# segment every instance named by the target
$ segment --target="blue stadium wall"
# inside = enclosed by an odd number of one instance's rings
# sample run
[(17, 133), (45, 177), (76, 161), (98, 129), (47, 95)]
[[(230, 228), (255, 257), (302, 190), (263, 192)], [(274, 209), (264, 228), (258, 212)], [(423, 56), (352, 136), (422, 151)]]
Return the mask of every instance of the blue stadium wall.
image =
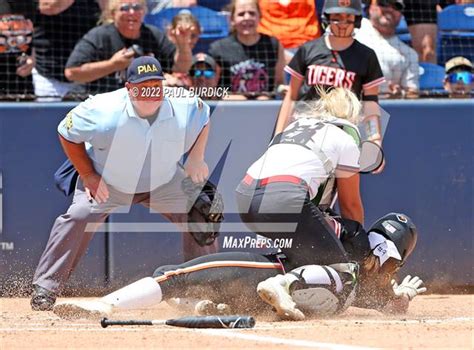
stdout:
[[(392, 211), (404, 212), (413, 218), (420, 231), (418, 245), (404, 272), (417, 274), (430, 283), (463, 286), (474, 286), (473, 269), (473, 140), (474, 101), (436, 100), (386, 101), (381, 104), (391, 116), (385, 136), (384, 146), (387, 157), (387, 165), (382, 175), (363, 175), (362, 190), (366, 213), (366, 226), (385, 213)], [(56, 126), (73, 104), (1, 103), (0, 111), (0, 294), (8, 294), (27, 290), (35, 267), (44, 248), (54, 219), (67, 209), (70, 201), (53, 186), (52, 175), (65, 158), (58, 143)], [(129, 214), (113, 214), (103, 232), (96, 234), (86, 254), (65, 290), (84, 293), (101, 292), (150, 274), (158, 265), (182, 262), (180, 233), (140, 233), (114, 232), (114, 223), (162, 221), (139, 206), (134, 207)], [(212, 130), (207, 149), (208, 164), (220, 173), (219, 188), (224, 196), (228, 221), (223, 227), (226, 234), (241, 237), (247, 233), (236, 221), (233, 191), (249, 164), (261, 154), (270, 138), (280, 102), (229, 103), (215, 105), (212, 117)]]

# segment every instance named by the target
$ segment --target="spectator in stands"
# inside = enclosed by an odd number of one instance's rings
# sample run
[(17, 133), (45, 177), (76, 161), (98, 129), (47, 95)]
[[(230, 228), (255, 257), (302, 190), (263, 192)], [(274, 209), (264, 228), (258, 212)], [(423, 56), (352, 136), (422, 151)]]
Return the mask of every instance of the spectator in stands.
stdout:
[(31, 73), (34, 66), (34, 58), (31, 53), (31, 44), (33, 32), (33, 23), (22, 15), (22, 8), (18, 6), (18, 2), (11, 1), (11, 7), (9, 2), (5, 0), (0, 0), (0, 99), (18, 100), (33, 99), (33, 87)]
[(204, 99), (213, 100), (219, 99), (223, 96), (216, 95), (215, 90), (210, 89), (208, 90), (202, 88), (216, 88), (218, 84), (219, 80), (219, 75), (216, 69), (217, 67), (216, 61), (209, 55), (204, 53), (199, 53), (193, 56), (193, 62), (190, 71), (191, 85), (200, 97)]
[(201, 32), (201, 26), (197, 18), (188, 10), (181, 10), (177, 15), (173, 17), (170, 28), (168, 30), (168, 36), (171, 42), (172, 42), (176, 45), (178, 44), (176, 40), (179, 35), (181, 28), (189, 28), (190, 32), (187, 38), (190, 46), (192, 50), (196, 45), (199, 39)]
[(446, 77), (445, 75), (444, 84), (445, 90), (449, 93), (449, 97), (454, 98), (473, 98), (474, 82), (474, 69), (471, 61), (464, 57), (459, 56), (453, 58), (446, 62), (445, 67)]
[(36, 64), (33, 73), (33, 80), (36, 96), (55, 96), (60, 99), (70, 92), (80, 91), (80, 87), (67, 81), (64, 75), (64, 70), (68, 57), (78, 40), (90, 29), (96, 25), (100, 15), (100, 8), (96, 0), (39, 0), (31, 3), (37, 3), (38, 7), (34, 9), (34, 17), (32, 18), (35, 28), (33, 44), (36, 60)]
[(196, 6), (198, 1), (196, 0), (147, 0), (147, 6), (150, 13), (157, 13), (164, 9), (176, 7), (189, 7)]
[(439, 0), (405, 0), (405, 8), (403, 12), (411, 35), (411, 42), (413, 47), (418, 54), (420, 63), (421, 62), (437, 63), (436, 49), (437, 31), (437, 13), (436, 8)]
[[(199, 39), (201, 32), (201, 27), (197, 18), (188, 10), (181, 10), (177, 15), (173, 17), (171, 24), (167, 30), (168, 39), (176, 45), (176, 37), (179, 32), (181, 27), (189, 27), (190, 33), (188, 40), (191, 50), (193, 50)], [(187, 88), (191, 86), (191, 81), (187, 71), (186, 73), (179, 72), (174, 72), (172, 73), (165, 73), (165, 79), (166, 77), (165, 85), (176, 87), (185, 87)]]
[(210, 45), (209, 53), (216, 61), (221, 72), (220, 86), (230, 88), (230, 99), (268, 99), (273, 93), (277, 86), (283, 82), (284, 52), (282, 46), (276, 38), (263, 34), (258, 33), (257, 28), (260, 18), (260, 12), (257, 0), (232, 0), (230, 7), (230, 14), (232, 33), (229, 37), (219, 40)]
[(261, 12), (261, 16), (258, 31), (263, 34), (276, 37), (284, 47), (285, 51), (286, 62), (288, 63), (291, 58), (299, 47), (306, 42), (318, 38), (321, 34), (321, 30), (317, 15), (316, 5), (315, 0), (297, 0), (277, 1), (259, 0), (259, 5)]
[(81, 83), (88, 83), (88, 91), (92, 93), (98, 93), (110, 91), (120, 88), (125, 80), (125, 71), (135, 56), (152, 55), (158, 58), (166, 72), (172, 71), (186, 73), (191, 65), (192, 54), (189, 39), (191, 32), (190, 27), (181, 27), (174, 33), (176, 46), (156, 27), (144, 24), (143, 20), (146, 12), (146, 0), (110, 0), (108, 8), (103, 17), (104, 24), (92, 29), (79, 41), (70, 55), (66, 65), (65, 74), (70, 81)]
[(386, 81), (380, 87), (381, 97), (392, 98), (397, 98), (406, 97), (410, 98), (417, 97), (419, 88), (419, 72), (418, 55), (413, 49), (401, 41), (396, 34), (396, 29), (400, 21), (402, 16), (401, 12), (404, 7), (403, 0), (377, 0), (370, 5), (367, 9), (370, 20), (364, 18), (355, 38), (362, 43), (374, 50), (381, 66), (384, 77)]

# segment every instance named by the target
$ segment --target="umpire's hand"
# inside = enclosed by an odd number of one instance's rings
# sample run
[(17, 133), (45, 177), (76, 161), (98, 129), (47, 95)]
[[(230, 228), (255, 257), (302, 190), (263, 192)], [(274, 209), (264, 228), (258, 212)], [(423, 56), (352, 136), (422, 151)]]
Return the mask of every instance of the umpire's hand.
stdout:
[(93, 198), (99, 204), (104, 203), (108, 200), (109, 196), (109, 191), (107, 185), (100, 175), (96, 173), (92, 173), (81, 177), (86, 193), (88, 200), (92, 201)]
[(187, 176), (191, 178), (194, 183), (201, 183), (206, 181), (208, 177), (209, 173), (209, 170), (207, 165), (205, 161), (204, 160), (200, 160), (189, 158), (184, 166), (184, 170)]

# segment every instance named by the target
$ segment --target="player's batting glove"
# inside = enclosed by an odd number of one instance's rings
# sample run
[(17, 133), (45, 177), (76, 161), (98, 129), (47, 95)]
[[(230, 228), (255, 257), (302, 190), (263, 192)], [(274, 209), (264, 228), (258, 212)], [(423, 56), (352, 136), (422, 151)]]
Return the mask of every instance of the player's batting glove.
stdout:
[(417, 295), (426, 292), (428, 288), (422, 287), (423, 281), (419, 277), (415, 276), (413, 278), (409, 275), (407, 275), (399, 286), (395, 280), (392, 280), (391, 282), (394, 293), (397, 297), (402, 297), (404, 296), (411, 300)]

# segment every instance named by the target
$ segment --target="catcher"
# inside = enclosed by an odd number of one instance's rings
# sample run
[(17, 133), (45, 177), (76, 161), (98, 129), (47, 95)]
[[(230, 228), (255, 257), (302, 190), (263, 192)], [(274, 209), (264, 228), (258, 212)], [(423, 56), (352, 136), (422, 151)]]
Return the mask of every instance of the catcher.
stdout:
[[(301, 266), (290, 271), (286, 268), (291, 264), (283, 254), (262, 255), (242, 252), (219, 253), (200, 257), (182, 264), (159, 267), (152, 277), (146, 277), (101, 298), (90, 301), (72, 300), (58, 303), (53, 310), (61, 318), (96, 318), (106, 316), (117, 310), (144, 308), (175, 298), (194, 298), (200, 301), (195, 304), (197, 314), (213, 314), (235, 312), (254, 312), (263, 310), (264, 306), (258, 296), (274, 308), (282, 319), (301, 320), (308, 316), (325, 316), (341, 312), (351, 305), (387, 312), (404, 313), (407, 309), (410, 301), (417, 295), (426, 291), (420, 278), (406, 276), (400, 285), (395, 280), (395, 274), (414, 250), (417, 239), (417, 230), (411, 219), (402, 214), (390, 213), (376, 221), (367, 233), (363, 229), (358, 233), (359, 239), (368, 241), (368, 249), (362, 250), (361, 245), (349, 255), (353, 262), (328, 265), (314, 265)], [(353, 241), (345, 231), (341, 238), (343, 244)]]
[[(340, 227), (347, 227), (350, 232), (357, 232), (359, 224), (364, 222), (364, 211), (360, 193), (360, 173), (365, 157), (360, 136), (357, 126), (362, 104), (350, 90), (342, 88), (335, 88), (330, 91), (319, 90), (320, 97), (317, 101), (301, 102), (297, 105), (292, 116), (294, 120), (282, 133), (276, 135), (265, 153), (249, 167), (245, 176), (236, 190), (237, 202), (241, 218), (251, 231), (272, 239), (293, 239), (293, 247), (282, 250), (294, 267), (315, 263), (313, 256), (318, 255), (317, 264), (329, 264), (348, 261), (347, 253), (339, 239)], [(344, 219), (337, 222), (326, 212), (335, 200), (336, 190), (338, 195), (341, 215)], [(367, 142), (363, 144), (371, 145), (380, 151), (377, 145)]]

